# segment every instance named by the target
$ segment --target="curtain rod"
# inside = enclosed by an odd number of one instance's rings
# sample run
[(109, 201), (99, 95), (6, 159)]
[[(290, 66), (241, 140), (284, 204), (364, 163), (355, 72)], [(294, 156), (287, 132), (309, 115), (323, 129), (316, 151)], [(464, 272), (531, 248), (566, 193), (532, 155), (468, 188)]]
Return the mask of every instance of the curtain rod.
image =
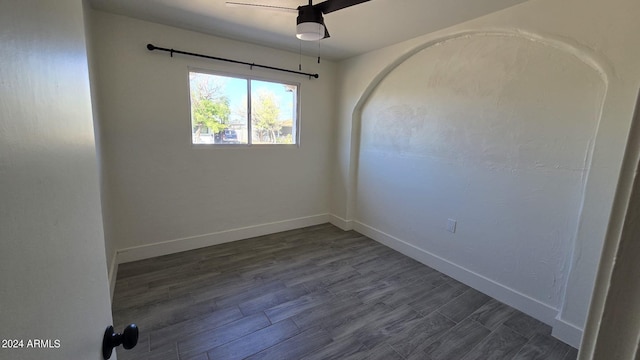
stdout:
[(228, 62), (250, 66), (251, 68), (256, 67), (268, 69), (278, 71), (291, 73), (295, 74), (308, 76), (310, 78), (319, 78), (319, 75), (317, 74), (306, 73), (297, 71), (274, 67), (252, 63), (235, 60), (216, 57), (212, 56), (189, 52), (178, 50), (159, 47), (155, 46), (152, 44), (147, 44), (147, 48), (149, 51), (158, 50), (170, 52), (172, 58), (174, 53), (204, 58), (221, 61)]

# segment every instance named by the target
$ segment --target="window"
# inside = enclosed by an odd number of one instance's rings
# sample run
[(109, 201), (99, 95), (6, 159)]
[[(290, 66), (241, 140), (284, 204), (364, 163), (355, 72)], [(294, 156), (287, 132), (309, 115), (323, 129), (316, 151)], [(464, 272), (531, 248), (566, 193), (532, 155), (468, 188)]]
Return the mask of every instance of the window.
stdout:
[(247, 78), (233, 77), (194, 71), (189, 71), (191, 110), (192, 144), (243, 144), (247, 145), (260, 144), (297, 144), (298, 85)]

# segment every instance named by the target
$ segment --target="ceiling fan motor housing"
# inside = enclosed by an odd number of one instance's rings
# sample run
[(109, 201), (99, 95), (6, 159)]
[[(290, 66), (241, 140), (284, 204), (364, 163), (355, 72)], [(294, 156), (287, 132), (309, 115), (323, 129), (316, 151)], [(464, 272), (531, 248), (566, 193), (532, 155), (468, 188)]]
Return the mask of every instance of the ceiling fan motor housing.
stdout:
[(307, 5), (299, 7), (299, 13), (297, 19), (297, 23), (298, 25), (302, 23), (311, 22), (320, 24), (324, 25), (324, 21), (322, 13), (320, 10), (316, 9), (312, 6)]

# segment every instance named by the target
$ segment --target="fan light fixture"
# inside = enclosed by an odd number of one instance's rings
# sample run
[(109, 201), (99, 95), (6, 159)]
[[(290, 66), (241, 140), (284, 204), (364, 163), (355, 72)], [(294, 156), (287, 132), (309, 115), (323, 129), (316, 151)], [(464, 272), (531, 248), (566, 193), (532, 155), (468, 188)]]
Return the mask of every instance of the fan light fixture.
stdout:
[(305, 22), (297, 25), (296, 37), (301, 40), (306, 41), (315, 41), (319, 40), (323, 38), (325, 34), (325, 28), (323, 24), (312, 22)]
[(322, 12), (311, 5), (303, 6), (298, 8), (299, 13), (297, 18), (296, 37), (301, 40), (306, 41), (316, 41), (322, 39), (327, 35)]

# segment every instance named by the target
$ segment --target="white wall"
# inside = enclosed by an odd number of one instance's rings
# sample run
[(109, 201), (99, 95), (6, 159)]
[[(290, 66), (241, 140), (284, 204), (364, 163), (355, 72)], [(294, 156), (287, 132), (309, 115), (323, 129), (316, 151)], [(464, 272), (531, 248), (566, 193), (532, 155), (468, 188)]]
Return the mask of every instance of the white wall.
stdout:
[[(52, 1), (0, 1), (0, 155), (0, 339), (23, 339), (24, 349), (0, 349), (0, 359), (101, 359), (100, 348), (104, 331), (111, 321), (99, 193), (99, 185), (90, 99), (82, 2), (78, 0)], [(29, 339), (59, 339), (58, 349), (27, 349)]]
[[(448, 273), (553, 325), (555, 335), (575, 346), (579, 344), (609, 216), (640, 77), (637, 33), (640, 27), (635, 18), (640, 12), (640, 2), (625, 0), (611, 2), (534, 0), (437, 33), (430, 34), (341, 62), (337, 144), (331, 210), (346, 226), (350, 226)], [(457, 218), (459, 227), (455, 236), (443, 230), (448, 217)]]
[(96, 156), (97, 154), (101, 194), (101, 205), (103, 217), (103, 223), (105, 243), (106, 261), (109, 271), (110, 290), (112, 297), (115, 286), (115, 279), (117, 271), (116, 255), (117, 249), (115, 246), (113, 238), (110, 234), (111, 226), (110, 228), (111, 220), (109, 216), (112, 212), (109, 209), (110, 199), (107, 192), (108, 189), (106, 171), (106, 163), (103, 158), (105, 155), (102, 151), (102, 142), (101, 125), (99, 120), (100, 114), (99, 115), (98, 87), (96, 79), (97, 64), (96, 63), (94, 47), (95, 42), (92, 37), (94, 33), (92, 25), (91, 6), (88, 0), (83, 0), (84, 24), (87, 48), (87, 54), (89, 70), (91, 97), (93, 120), (96, 145)]
[[(320, 73), (319, 79), (249, 68), (244, 66), (176, 55), (173, 59), (167, 53), (147, 51), (148, 44), (292, 69), (298, 69), (299, 55), (110, 14), (94, 11), (92, 19), (97, 90), (102, 141), (101, 147), (106, 171), (106, 193), (109, 199), (106, 234), (120, 252), (117, 260), (127, 261), (270, 232), (327, 221), (328, 204), (332, 123), (335, 65), (327, 60), (318, 65), (313, 58), (303, 57), (303, 71)], [(268, 79), (300, 83), (301, 125), (300, 147), (202, 149), (191, 146), (188, 82), (188, 67), (264, 77)]]
[(637, 240), (640, 236), (640, 179), (637, 175), (640, 168), (640, 95), (639, 95), (634, 118), (626, 151), (610, 224), (600, 265), (594, 294), (585, 331), (582, 351), (585, 359), (592, 357), (596, 359), (636, 359), (640, 357), (640, 282), (636, 281), (640, 270), (640, 264), (637, 260), (640, 253), (640, 244)]
[[(606, 86), (598, 73), (577, 59), (554, 48), (520, 37), (484, 34), (453, 39), (436, 47), (429, 47), (402, 63), (377, 86), (363, 109), (357, 192), (358, 220), (480, 274), (551, 307), (559, 303), (571, 247), (577, 225), (589, 158)], [(456, 235), (445, 232), (448, 217), (458, 220)]]

